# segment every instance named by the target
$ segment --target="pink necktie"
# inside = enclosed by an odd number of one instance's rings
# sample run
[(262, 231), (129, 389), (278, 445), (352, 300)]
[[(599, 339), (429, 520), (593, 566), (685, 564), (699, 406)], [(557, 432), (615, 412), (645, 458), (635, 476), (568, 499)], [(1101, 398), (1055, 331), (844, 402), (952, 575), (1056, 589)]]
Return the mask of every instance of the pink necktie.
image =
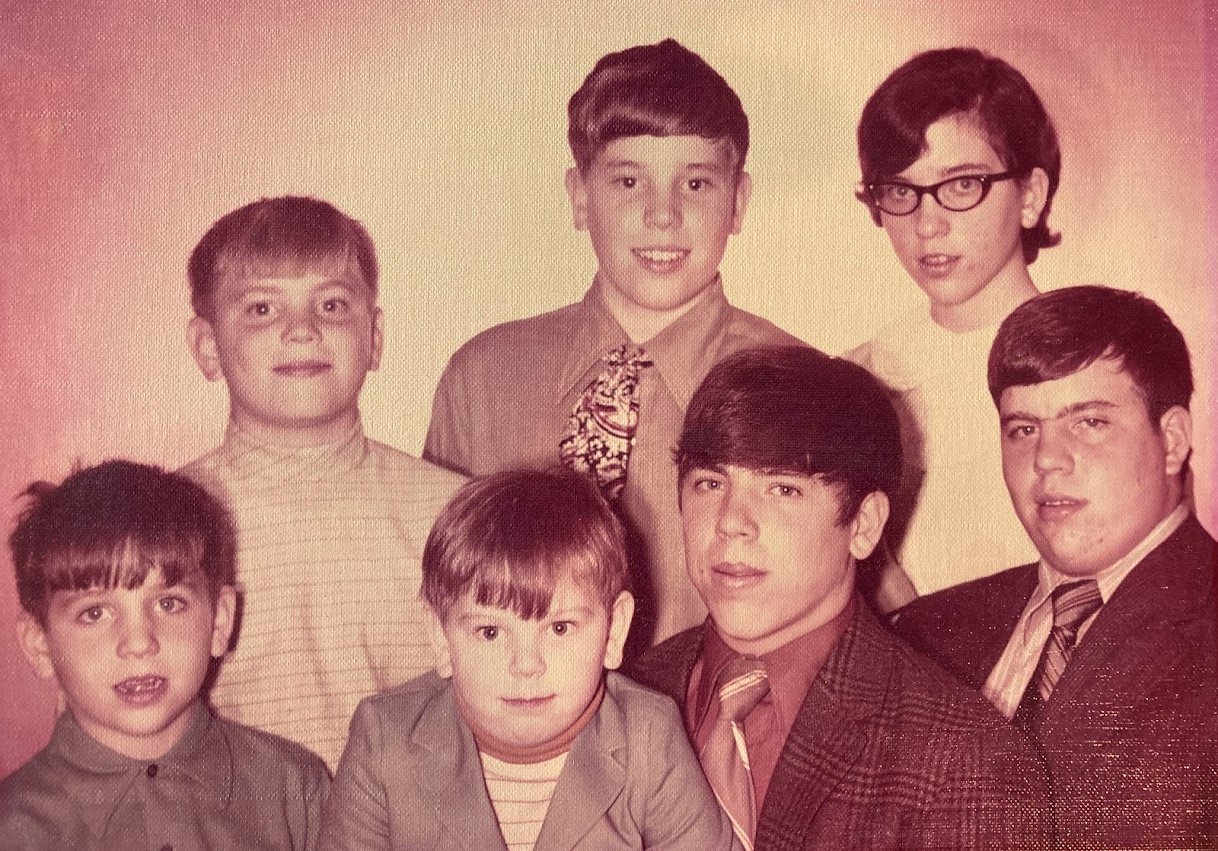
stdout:
[(730, 818), (737, 835), (746, 848), (751, 850), (757, 822), (756, 803), (743, 727), (744, 719), (770, 690), (764, 663), (759, 658), (739, 656), (728, 662), (717, 677), (719, 704), (718, 715), (700, 755), (701, 764), (719, 802)]
[(625, 486), (629, 457), (638, 423), (638, 388), (640, 370), (653, 364), (642, 349), (624, 344), (610, 351), (604, 358), (607, 367), (586, 387), (573, 409), (559, 447), (559, 455), (565, 465), (576, 471), (593, 477), (604, 496), (611, 501), (616, 500)]

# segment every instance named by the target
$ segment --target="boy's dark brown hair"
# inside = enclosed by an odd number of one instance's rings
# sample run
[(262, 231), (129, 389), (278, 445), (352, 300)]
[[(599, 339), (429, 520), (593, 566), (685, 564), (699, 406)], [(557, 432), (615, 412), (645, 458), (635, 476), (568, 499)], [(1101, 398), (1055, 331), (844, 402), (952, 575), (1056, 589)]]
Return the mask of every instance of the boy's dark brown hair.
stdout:
[(1162, 415), (1175, 406), (1188, 408), (1194, 387), (1190, 356), (1184, 337), (1160, 305), (1139, 293), (1101, 286), (1074, 286), (1043, 293), (1018, 306), (1001, 324), (988, 359), (988, 385), (996, 407), (1006, 388), (1038, 384), (1067, 377), (1104, 358), (1118, 362), (1145, 400), (1150, 421), (1157, 427)]
[(438, 515), (425, 546), (422, 561), (422, 597), (444, 622), (457, 602), (471, 593), (478, 604), (509, 609), (524, 619), (539, 619), (548, 612), (555, 586), (565, 575), (593, 588), (608, 608), (623, 590), (630, 589), (623, 526), (593, 484), (584, 477), (565, 469), (542, 471), (506, 471), (467, 483)]
[(839, 526), (853, 519), (866, 496), (877, 490), (893, 497), (900, 483), (903, 462), (898, 417), (883, 386), (864, 367), (805, 346), (771, 346), (742, 350), (715, 364), (690, 400), (675, 455), (681, 483), (695, 468), (708, 469), (729, 465), (815, 477), (836, 488), (839, 496)]
[(356, 270), (375, 298), (378, 285), (378, 267), (373, 242), (363, 226), (327, 202), (310, 197), (284, 196), (262, 199), (232, 211), (215, 222), (191, 253), (187, 269), (192, 305), (196, 315), (209, 321), (214, 320), (214, 293), (225, 276), (260, 277), (292, 277), (310, 273), (343, 275)]
[(637, 46), (603, 56), (568, 102), (568, 140), (579, 171), (585, 174), (596, 154), (608, 143), (622, 137), (695, 135), (712, 141), (723, 140), (730, 144), (737, 173), (743, 168), (749, 145), (749, 122), (738, 96), (721, 75), (696, 53), (669, 38), (657, 44)]
[[(1060, 178), (1061, 156), (1055, 128), (1039, 97), (1026, 78), (1009, 63), (974, 48), (957, 47), (923, 52), (908, 60), (885, 79), (867, 101), (856, 132), (863, 184), (892, 179), (916, 161), (926, 150), (926, 129), (938, 120), (959, 114), (973, 118), (1006, 169), (1025, 179), (1037, 166), (1045, 171), (1049, 181), (1044, 208), (1036, 224), (1021, 233), (1024, 262), (1033, 263), (1040, 249), (1060, 244), (1060, 235), (1049, 230), (1047, 221)], [(877, 225), (882, 224), (879, 211), (864, 192), (858, 196), (867, 204)]]
[(160, 570), (165, 584), (172, 587), (190, 577), (201, 576), (213, 603), (223, 586), (235, 583), (235, 538), (229, 514), (206, 490), (186, 477), (152, 466), (121, 460), (112, 460), (71, 473), (59, 486), (43, 481), (33, 483), (24, 493), (29, 501), (10, 537), (20, 603), (44, 627), (50, 600), (55, 592), (119, 587), (130, 589), (142, 586), (151, 570)]

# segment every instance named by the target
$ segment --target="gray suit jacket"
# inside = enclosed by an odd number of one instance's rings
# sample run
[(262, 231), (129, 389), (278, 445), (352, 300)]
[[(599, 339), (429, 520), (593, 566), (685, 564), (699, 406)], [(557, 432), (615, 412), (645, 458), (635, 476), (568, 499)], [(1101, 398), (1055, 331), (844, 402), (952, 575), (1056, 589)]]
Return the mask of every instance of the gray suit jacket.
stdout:
[[(322, 849), (427, 849), (431, 851), (493, 851), (505, 847), (486, 789), (475, 740), (459, 714), (450, 682), (430, 673), (390, 691), (365, 699), (357, 710), (323, 818)], [(719, 807), (684, 736), (675, 706), (666, 698), (611, 672), (607, 677), (605, 698), (595, 717), (574, 741), (535, 847), (537, 851), (611, 851), (615, 849), (739, 849), (729, 821)]]
[[(1060, 844), (1067, 848), (1218, 848), (1218, 594), (1215, 583), (1215, 542), (1191, 515), (1171, 536), (1132, 570), (1096, 617), (1044, 709), (1035, 733), (1050, 766)], [(901, 611), (894, 628), (915, 647), (926, 652), (974, 688), (981, 688), (998, 660), (1039, 578), (1033, 563), (920, 598)]]
[[(784, 746), (760, 814), (755, 849), (883, 849), (1042, 848), (1049, 844), (1047, 788), (1042, 764), (1029, 741), (980, 697), (885, 631), (861, 602), (854, 618), (810, 688)], [(682, 633), (646, 653), (630, 673), (684, 703), (693, 666), (701, 651), (703, 626)]]

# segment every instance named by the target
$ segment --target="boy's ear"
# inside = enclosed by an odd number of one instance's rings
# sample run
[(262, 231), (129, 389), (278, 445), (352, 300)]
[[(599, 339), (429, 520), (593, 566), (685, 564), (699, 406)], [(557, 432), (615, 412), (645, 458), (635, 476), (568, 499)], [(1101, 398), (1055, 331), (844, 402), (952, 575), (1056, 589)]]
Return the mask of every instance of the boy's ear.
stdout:
[(751, 177), (748, 172), (742, 171), (736, 181), (732, 233), (737, 235), (741, 232), (745, 215), (751, 196), (752, 186)]
[(213, 607), (213, 628), (211, 640), (211, 657), (220, 658), (228, 651), (236, 620), (237, 602), (237, 593), (232, 585), (224, 585), (220, 589)]
[(573, 166), (567, 170), (565, 177), (565, 184), (572, 211), (573, 226), (578, 230), (587, 230), (587, 214), (588, 204), (586, 187), (583, 176), (578, 167)]
[(1047, 202), (1048, 197), (1049, 179), (1044, 169), (1038, 167), (1033, 169), (1029, 176), (1022, 181), (1023, 202), (1021, 209), (1021, 226), (1025, 229), (1030, 229), (1035, 226)]
[(615, 600), (610, 611), (610, 622), (604, 660), (604, 667), (610, 670), (617, 669), (622, 664), (624, 649), (635, 609), (635, 601), (633, 595), (628, 591), (622, 591)]
[(25, 656), (33, 669), (40, 678), (50, 680), (56, 676), (49, 644), (44, 629), (33, 616), (23, 610), (19, 615), (16, 626), (18, 641)]
[(199, 316), (194, 316), (188, 324), (188, 338), (192, 354), (199, 368), (208, 381), (219, 381), (223, 376), (214, 330), (211, 323)]
[(373, 313), (372, 335), (369, 371), (376, 371), (380, 366), (383, 349), (383, 313), (380, 307), (375, 307)]
[(860, 561), (871, 555), (878, 543), (889, 515), (890, 505), (887, 494), (881, 491), (873, 491), (864, 498), (854, 518), (850, 522), (850, 552), (856, 561)]
[(447, 637), (444, 630), (442, 621), (429, 604), (425, 606), (425, 620), (430, 644), (432, 648), (434, 665), (437, 674), (443, 678), (451, 678), (453, 674), (453, 669), (450, 650)]
[(1180, 474), (1191, 451), (1192, 424), (1190, 411), (1181, 406), (1173, 406), (1160, 417), (1159, 426), (1166, 454), (1166, 475), (1175, 476)]

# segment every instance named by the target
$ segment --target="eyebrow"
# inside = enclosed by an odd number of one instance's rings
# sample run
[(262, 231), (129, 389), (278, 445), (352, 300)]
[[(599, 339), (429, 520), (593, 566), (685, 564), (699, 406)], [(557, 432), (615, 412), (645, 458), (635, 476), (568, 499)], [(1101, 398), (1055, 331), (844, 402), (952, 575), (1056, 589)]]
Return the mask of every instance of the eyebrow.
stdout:
[(578, 616), (588, 617), (594, 614), (594, 609), (584, 605), (576, 605), (558, 609), (552, 609), (542, 616), (547, 619), (560, 619)]
[[(996, 173), (996, 169), (1001, 172), (1004, 167), (1000, 165), (996, 167), (992, 164), (976, 162), (968, 162), (941, 169), (937, 173), (940, 179), (949, 179), (955, 176)], [(891, 179), (895, 182), (901, 182), (913, 184), (913, 180), (899, 175)]]
[(691, 466), (686, 474), (687, 478), (697, 473), (712, 473), (718, 475), (726, 475), (726, 464), (714, 463), (716, 464), (702, 464)]
[[(680, 169), (684, 171), (706, 171), (718, 173), (723, 173), (729, 170), (722, 165), (714, 162), (693, 161), (680, 164)], [(641, 169), (645, 166), (639, 161), (627, 159), (616, 159), (601, 162), (601, 167), (606, 169), (625, 168), (636, 168)]]
[(1055, 420), (1072, 415), (1089, 411), (1115, 409), (1121, 407), (1118, 403), (1103, 399), (1093, 399), (1073, 403), (1062, 408), (1052, 415), (1045, 418), (1038, 417), (1030, 413), (1016, 410), (1000, 416), (1000, 422), (1004, 424), (1016, 420), (1039, 422), (1050, 420)]

